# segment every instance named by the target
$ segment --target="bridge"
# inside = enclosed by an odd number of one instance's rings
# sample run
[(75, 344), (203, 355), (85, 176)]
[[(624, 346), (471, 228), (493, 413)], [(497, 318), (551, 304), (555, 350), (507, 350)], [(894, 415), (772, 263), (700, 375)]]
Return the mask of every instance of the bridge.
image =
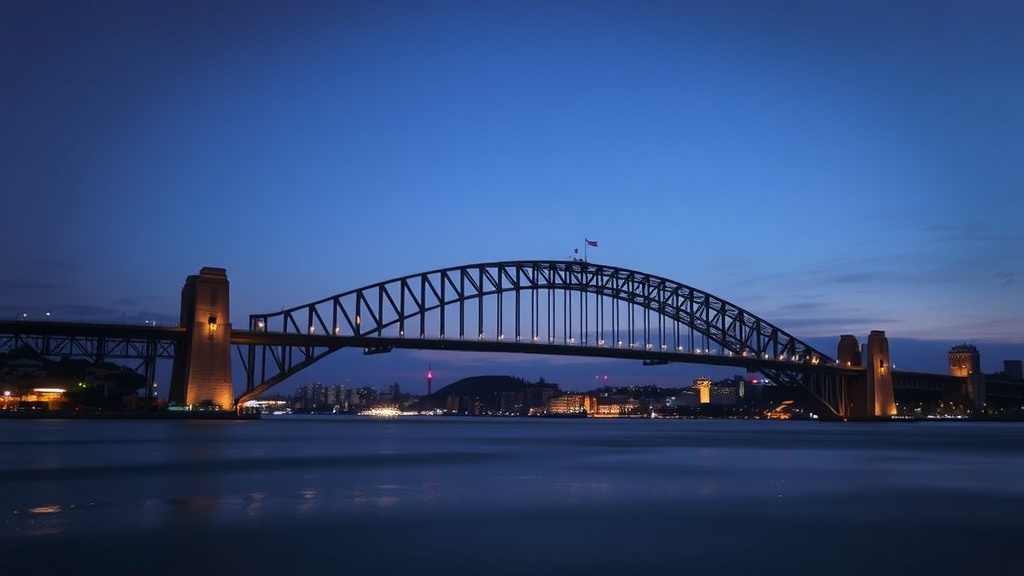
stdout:
[[(157, 358), (173, 358), (170, 401), (191, 405), (206, 401), (227, 408), (256, 397), (339, 349), (357, 348), (369, 355), (404, 349), (479, 351), (634, 359), (650, 365), (678, 362), (731, 366), (762, 373), (777, 384), (791, 386), (817, 400), (828, 414), (847, 419), (862, 419), (895, 415), (894, 384), (910, 383), (915, 387), (960, 391), (976, 400), (981, 392), (971, 378), (894, 372), (884, 332), (873, 331), (863, 349), (852, 336), (842, 336), (835, 359), (747, 310), (704, 291), (657, 275), (577, 260), (563, 261), (542, 260), (497, 262), (451, 267), (395, 278), (280, 311), (249, 316), (247, 329), (234, 329), (230, 323), (228, 282), (225, 269), (207, 268), (187, 279), (182, 290), (182, 316), (178, 328), (52, 322), (0, 321), (0, 350), (27, 344), (47, 356), (78, 355), (95, 359), (134, 358), (148, 377)], [(235, 399), (231, 367), (231, 353), (237, 354), (245, 373), (245, 392)]]

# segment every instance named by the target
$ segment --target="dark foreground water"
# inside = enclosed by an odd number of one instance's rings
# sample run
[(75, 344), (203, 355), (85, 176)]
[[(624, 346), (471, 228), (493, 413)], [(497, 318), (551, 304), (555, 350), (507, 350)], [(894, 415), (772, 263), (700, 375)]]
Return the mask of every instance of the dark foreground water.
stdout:
[(973, 574), (1024, 574), (1024, 424), (948, 423), (833, 424), (812, 422), (689, 420), (598, 420), (294, 417), (241, 422), (53, 420), (0, 420), (0, 574), (462, 574)]

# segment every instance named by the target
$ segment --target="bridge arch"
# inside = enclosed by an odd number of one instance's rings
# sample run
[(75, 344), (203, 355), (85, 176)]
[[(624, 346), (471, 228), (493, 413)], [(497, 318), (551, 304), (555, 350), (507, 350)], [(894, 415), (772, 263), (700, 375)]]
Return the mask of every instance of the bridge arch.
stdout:
[[(634, 270), (582, 261), (533, 260), (495, 262), (456, 266), (394, 278), (276, 312), (250, 315), (250, 339), (242, 357), (247, 373), (247, 389), (240, 402), (253, 397), (340, 348), (358, 346), (366, 353), (385, 352), (395, 347), (429, 349), (433, 348), (641, 358), (657, 363), (693, 360), (700, 355), (731, 358), (731, 365), (757, 365), (760, 370), (783, 384), (807, 384), (802, 366), (834, 364), (833, 359), (771, 323), (726, 300), (674, 280)], [(835, 409), (838, 399), (821, 399)], [(273, 340), (261, 340), (260, 335), (274, 336)], [(823, 390), (811, 390), (820, 397)]]

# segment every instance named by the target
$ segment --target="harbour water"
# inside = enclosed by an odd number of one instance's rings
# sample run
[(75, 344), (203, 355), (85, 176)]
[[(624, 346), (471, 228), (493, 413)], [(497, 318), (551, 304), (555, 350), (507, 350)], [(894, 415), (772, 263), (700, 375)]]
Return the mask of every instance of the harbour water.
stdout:
[(258, 421), (0, 420), (0, 574), (443, 574), (852, 574), (1024, 574), (1024, 423), (827, 423), (807, 421), (530, 419), (414, 417), (382, 420), (351, 416), (270, 416)]

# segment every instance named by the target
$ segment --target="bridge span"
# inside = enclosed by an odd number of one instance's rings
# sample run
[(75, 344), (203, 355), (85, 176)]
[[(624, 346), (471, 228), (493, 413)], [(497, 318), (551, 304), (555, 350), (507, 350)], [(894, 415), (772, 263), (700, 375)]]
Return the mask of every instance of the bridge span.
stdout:
[[(709, 293), (669, 279), (637, 271), (576, 260), (497, 262), (451, 267), (391, 279), (276, 312), (250, 315), (247, 330), (231, 328), (226, 270), (204, 267), (198, 275), (189, 276), (182, 290), (182, 316), (178, 328), (53, 322), (0, 321), (0, 349), (29, 344), (45, 355), (82, 355), (95, 358), (137, 358), (148, 375), (156, 358), (174, 358), (170, 400), (188, 405), (208, 401), (227, 408), (254, 398), (337, 350), (356, 347), (366, 354), (386, 353), (396, 349), (456, 350), (582, 356), (639, 360), (649, 365), (679, 362), (731, 366), (761, 373), (778, 384), (801, 387), (837, 418), (860, 419), (895, 415), (893, 388), (905, 378), (892, 368), (884, 332), (874, 331), (863, 348), (849, 335), (842, 336), (835, 359), (745, 309)], [(245, 393), (235, 399), (231, 367), (232, 349), (240, 361), (245, 375)], [(970, 390), (969, 380), (935, 374), (940, 386)], [(928, 386), (917, 373), (909, 381), (919, 388)]]

